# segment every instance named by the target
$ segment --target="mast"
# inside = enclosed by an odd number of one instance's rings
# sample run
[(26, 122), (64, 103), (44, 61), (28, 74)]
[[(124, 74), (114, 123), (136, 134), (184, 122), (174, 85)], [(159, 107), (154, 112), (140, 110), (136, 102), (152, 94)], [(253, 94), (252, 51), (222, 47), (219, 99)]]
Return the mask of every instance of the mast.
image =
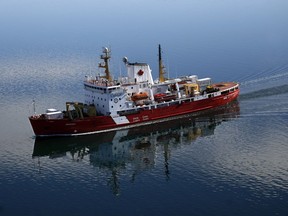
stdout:
[(102, 76), (108, 80), (108, 81), (112, 81), (112, 78), (110, 74), (109, 67), (109, 59), (111, 58), (110, 51), (107, 47), (104, 47), (103, 50), (103, 55), (100, 56), (101, 59), (105, 61), (103, 62), (98, 64), (99, 69), (100, 68), (104, 68), (105, 70), (105, 76)]
[(159, 82), (164, 82), (166, 80), (164, 76), (165, 73), (164, 68), (165, 68), (163, 64), (161, 54), (162, 54), (161, 51), (161, 46), (159, 43), (158, 49), (159, 65)]

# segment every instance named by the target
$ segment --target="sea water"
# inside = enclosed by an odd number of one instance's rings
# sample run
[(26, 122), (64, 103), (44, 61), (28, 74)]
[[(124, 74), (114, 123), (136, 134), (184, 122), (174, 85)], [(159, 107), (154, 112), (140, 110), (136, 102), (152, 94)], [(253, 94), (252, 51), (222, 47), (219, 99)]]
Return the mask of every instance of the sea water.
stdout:
[[(34, 1), (20, 3), (16, 1), (1, 2), (1, 30), (0, 71), (0, 215), (288, 215), (288, 99), (288, 54), (285, 1), (222, 2), (204, 1), (139, 1), (135, 3), (131, 1), (108, 1), (100, 5), (88, 0), (71, 2), (43, 1), (42, 5)], [(187, 116), (174, 121), (104, 134), (64, 138), (36, 139), (28, 120), (30, 114), (43, 112), (48, 108), (65, 109), (65, 101), (83, 101), (83, 81), (86, 75), (95, 75), (101, 72), (97, 67), (102, 46), (110, 46), (112, 50), (111, 70), (114, 76), (126, 76), (122, 57), (127, 56), (129, 61), (150, 63), (155, 78), (157, 78), (157, 45), (162, 42), (163, 56), (167, 76), (172, 77), (197, 74), (200, 78), (210, 77), (215, 81), (236, 81), (240, 83), (241, 92), (238, 100), (228, 106)]]

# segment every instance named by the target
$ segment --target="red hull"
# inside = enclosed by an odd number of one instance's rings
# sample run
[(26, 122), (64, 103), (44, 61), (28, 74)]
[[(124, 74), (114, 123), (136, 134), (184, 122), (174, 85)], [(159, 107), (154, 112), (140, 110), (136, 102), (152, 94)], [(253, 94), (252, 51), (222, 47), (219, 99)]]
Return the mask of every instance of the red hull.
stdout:
[(86, 117), (82, 119), (77, 119), (71, 120), (67, 118), (50, 120), (46, 119), (36, 118), (32, 116), (29, 119), (36, 136), (59, 136), (78, 135), (96, 133), (104, 132), (128, 127), (139, 126), (143, 124), (151, 124), (161, 120), (162, 121), (168, 120), (168, 118), (191, 113), (207, 109), (218, 107), (229, 103), (237, 98), (239, 94), (239, 88), (232, 92), (222, 93), (221, 95), (197, 101), (193, 101), (193, 99), (189, 98), (178, 101), (156, 105), (150, 109), (146, 107), (138, 108), (137, 113), (126, 115), (124, 116), (128, 119), (129, 123), (120, 124), (116, 124), (111, 116), (104, 116)]

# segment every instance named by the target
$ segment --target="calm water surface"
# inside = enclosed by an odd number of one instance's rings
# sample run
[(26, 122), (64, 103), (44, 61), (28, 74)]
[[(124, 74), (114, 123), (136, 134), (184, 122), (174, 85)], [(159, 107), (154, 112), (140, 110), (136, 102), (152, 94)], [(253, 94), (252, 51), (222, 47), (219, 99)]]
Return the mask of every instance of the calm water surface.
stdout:
[[(20, 1), (0, 1), (0, 25), (2, 29), (0, 39), (0, 114), (0, 215), (175, 215), (288, 215), (288, 58), (287, 1), (282, 1), (218, 1), (144, 1), (107, 1), (103, 3), (88, 1), (44, 1), (40, 4), (34, 0)], [(84, 76), (99, 73), (97, 66), (102, 46), (112, 46), (111, 69), (115, 76), (126, 74), (121, 59), (125, 55), (132, 61), (150, 63), (156, 79), (157, 69), (157, 43), (162, 44), (167, 73), (171, 77), (196, 73), (200, 77), (210, 76), (215, 81), (238, 81), (241, 85), (241, 94), (238, 101), (226, 107), (193, 115), (171, 122), (99, 135), (51, 139), (35, 139), (27, 117), (33, 113), (32, 101), (36, 100), (36, 110), (39, 114), (49, 108), (64, 109), (65, 101), (82, 101)]]

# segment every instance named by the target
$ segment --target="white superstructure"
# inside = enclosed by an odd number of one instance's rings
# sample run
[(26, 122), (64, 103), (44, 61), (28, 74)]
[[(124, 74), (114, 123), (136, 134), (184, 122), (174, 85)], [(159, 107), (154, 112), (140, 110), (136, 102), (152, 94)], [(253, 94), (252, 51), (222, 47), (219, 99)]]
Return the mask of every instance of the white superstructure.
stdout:
[(164, 102), (184, 98), (189, 95), (198, 95), (201, 87), (201, 89), (212, 83), (210, 78), (199, 79), (196, 75), (182, 77), (175, 79), (171, 79), (160, 82), (159, 81), (155, 82), (153, 80), (152, 71), (147, 63), (130, 63), (126, 57), (122, 58), (127, 68), (127, 77), (121, 77), (116, 80), (112, 80), (108, 65), (110, 57), (110, 51), (108, 48), (104, 48), (103, 53), (105, 54), (100, 56), (104, 61), (104, 63), (99, 63), (99, 68), (105, 68), (105, 76), (88, 77), (84, 82), (85, 94), (85, 103), (89, 105), (94, 105), (97, 111), (97, 115), (109, 115), (113, 117), (115, 122), (126, 121), (122, 119), (119, 119), (119, 112), (134, 109), (138, 106), (145, 106), (157, 103)]

